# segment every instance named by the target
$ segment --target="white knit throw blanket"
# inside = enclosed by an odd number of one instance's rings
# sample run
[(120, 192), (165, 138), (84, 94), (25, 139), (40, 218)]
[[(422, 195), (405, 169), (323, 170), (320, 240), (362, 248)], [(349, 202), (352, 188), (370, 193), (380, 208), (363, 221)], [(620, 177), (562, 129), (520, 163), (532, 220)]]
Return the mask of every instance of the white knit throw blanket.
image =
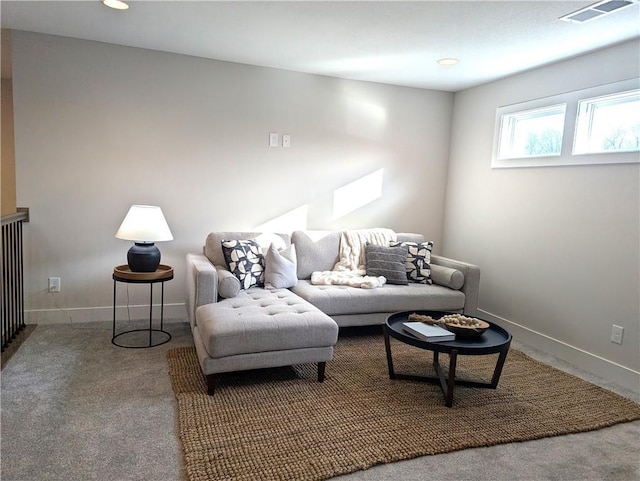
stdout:
[(347, 285), (352, 287), (369, 288), (375, 288), (380, 287), (386, 283), (386, 278), (382, 276), (366, 276), (366, 268), (365, 247), (367, 242), (376, 245), (388, 246), (390, 241), (395, 241), (397, 237), (395, 232), (389, 229), (382, 228), (355, 230), (341, 230), (340, 249), (340, 258), (334, 267), (332, 271), (312, 272), (311, 283), (315, 285)]

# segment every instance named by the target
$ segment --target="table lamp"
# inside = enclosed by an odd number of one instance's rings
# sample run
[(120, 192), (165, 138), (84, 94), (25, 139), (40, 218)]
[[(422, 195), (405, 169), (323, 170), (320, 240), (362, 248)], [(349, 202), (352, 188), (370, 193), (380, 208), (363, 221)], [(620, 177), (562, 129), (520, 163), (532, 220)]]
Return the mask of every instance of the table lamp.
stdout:
[(135, 243), (129, 250), (127, 254), (128, 265), (132, 272), (155, 272), (160, 264), (161, 254), (154, 242), (174, 240), (160, 207), (145, 205), (132, 205), (115, 235), (116, 238), (135, 241)]

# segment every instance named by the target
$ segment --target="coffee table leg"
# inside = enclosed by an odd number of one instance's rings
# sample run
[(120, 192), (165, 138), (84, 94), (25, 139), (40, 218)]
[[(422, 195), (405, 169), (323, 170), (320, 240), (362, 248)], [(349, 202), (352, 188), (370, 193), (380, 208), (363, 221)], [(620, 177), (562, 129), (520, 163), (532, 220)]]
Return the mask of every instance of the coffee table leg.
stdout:
[(501, 374), (507, 356), (509, 345), (507, 345), (505, 349), (500, 353), (492, 378), (490, 387), (494, 389), (497, 387)]
[(445, 403), (447, 407), (452, 407), (455, 382), (455, 375), (457, 360), (457, 350), (453, 349), (449, 354), (450, 358), (448, 378), (446, 395), (445, 399)]
[(439, 381), (445, 400), (445, 405), (448, 407), (452, 407), (455, 382), (455, 375), (457, 360), (457, 350), (453, 349), (449, 354), (450, 359), (448, 376), (445, 378), (442, 368), (439, 362), (439, 353), (434, 350), (433, 365), (437, 375), (437, 380)]
[(389, 335), (386, 326), (384, 326), (383, 330), (387, 361), (389, 374), (389, 379), (395, 379), (395, 375), (392, 358), (391, 354), (390, 341)]

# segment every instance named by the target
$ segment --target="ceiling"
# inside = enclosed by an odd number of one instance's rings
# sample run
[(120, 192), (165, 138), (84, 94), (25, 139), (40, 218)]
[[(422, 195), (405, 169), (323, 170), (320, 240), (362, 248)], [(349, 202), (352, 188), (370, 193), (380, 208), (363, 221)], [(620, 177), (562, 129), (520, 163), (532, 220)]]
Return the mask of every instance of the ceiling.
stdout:
[[(595, 2), (591, 1), (374, 1), (287, 1), (283, 2), (267, 1), (131, 1), (128, 11), (108, 9), (99, 1), (1, 1), (0, 3), (2, 28), (31, 31), (308, 73), (421, 88), (457, 91), (526, 70), (635, 38), (640, 38), (640, 3), (582, 24), (561, 21), (557, 18)], [(437, 59), (456, 56), (460, 64), (448, 67), (437, 65)]]

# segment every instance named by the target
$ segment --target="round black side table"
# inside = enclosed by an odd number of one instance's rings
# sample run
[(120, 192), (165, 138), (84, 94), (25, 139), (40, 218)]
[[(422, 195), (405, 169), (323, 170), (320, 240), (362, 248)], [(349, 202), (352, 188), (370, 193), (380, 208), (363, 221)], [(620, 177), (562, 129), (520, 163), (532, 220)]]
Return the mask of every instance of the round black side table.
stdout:
[[(114, 282), (113, 293), (113, 332), (111, 342), (118, 347), (129, 348), (144, 348), (155, 347), (166, 343), (171, 340), (171, 334), (163, 330), (164, 304), (164, 283), (173, 279), (173, 268), (169, 266), (161, 264), (155, 272), (134, 272), (130, 270), (128, 265), (121, 265), (114, 268), (112, 277)], [(117, 282), (140, 284), (149, 284), (150, 288), (149, 309), (149, 324), (148, 328), (140, 329), (131, 329), (116, 334), (116, 308)], [(153, 328), (153, 284), (161, 283), (160, 324), (160, 329)], [(120, 343), (123, 336), (137, 332), (149, 332), (148, 343), (141, 345), (128, 345)], [(154, 333), (159, 334), (154, 341)]]

